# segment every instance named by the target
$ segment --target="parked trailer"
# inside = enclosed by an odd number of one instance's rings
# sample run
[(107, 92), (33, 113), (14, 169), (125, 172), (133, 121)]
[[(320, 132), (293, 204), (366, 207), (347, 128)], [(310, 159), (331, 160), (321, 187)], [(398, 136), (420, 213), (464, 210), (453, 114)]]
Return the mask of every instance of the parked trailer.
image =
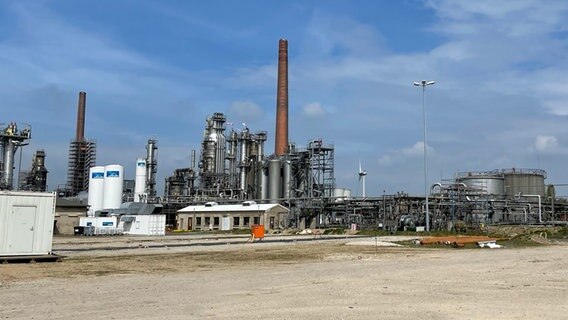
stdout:
[(55, 193), (39, 192), (0, 191), (0, 258), (4, 259), (7, 257), (30, 257), (51, 255), (52, 249), (53, 232), (55, 211)]

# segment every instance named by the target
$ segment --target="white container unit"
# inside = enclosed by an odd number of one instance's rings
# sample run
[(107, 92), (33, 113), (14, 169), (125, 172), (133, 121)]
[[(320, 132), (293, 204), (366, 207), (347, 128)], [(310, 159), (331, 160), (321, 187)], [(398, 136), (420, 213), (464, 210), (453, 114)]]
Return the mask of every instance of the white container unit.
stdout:
[(146, 202), (145, 192), (146, 190), (146, 181), (147, 169), (146, 160), (143, 158), (138, 158), (136, 162), (135, 186), (134, 195), (134, 202)]
[(89, 210), (90, 216), (94, 216), (95, 212), (103, 209), (104, 178), (105, 172), (105, 166), (96, 166), (89, 169), (89, 179), (88, 200)]
[(88, 227), (94, 227), (93, 234), (87, 234), (90, 235), (113, 235), (122, 234), (122, 229), (118, 228), (118, 224), (117, 217), (81, 217), (79, 222), (79, 226)]
[(165, 235), (166, 215), (122, 215), (119, 224), (119, 228), (122, 229), (124, 234), (135, 235)]
[(32, 192), (0, 191), (0, 256), (28, 256), (49, 255), (52, 250), (53, 231), (55, 210), (55, 193)]
[(88, 226), (92, 226), (96, 228), (117, 228), (117, 218), (115, 217), (80, 217), (79, 226), (88, 227)]
[(119, 209), (122, 203), (123, 183), (123, 166), (114, 164), (116, 165), (109, 165), (105, 166), (104, 186), (103, 197), (103, 209)]

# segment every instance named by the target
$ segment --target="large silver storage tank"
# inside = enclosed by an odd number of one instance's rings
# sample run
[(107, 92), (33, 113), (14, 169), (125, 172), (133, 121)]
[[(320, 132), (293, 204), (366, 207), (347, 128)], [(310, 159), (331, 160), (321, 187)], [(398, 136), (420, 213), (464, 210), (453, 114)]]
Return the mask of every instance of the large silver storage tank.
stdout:
[(272, 202), (276, 202), (276, 198), (277, 199), (281, 198), (281, 189), (282, 185), (281, 176), (281, 164), (280, 159), (272, 159), (268, 161), (268, 186), (269, 198)]
[(342, 202), (350, 198), (351, 190), (343, 188), (337, 188), (333, 189), (333, 194), (334, 202)]
[(544, 181), (546, 178), (546, 171), (539, 169), (519, 169), (514, 168), (503, 170), (505, 186), (505, 190), (507, 197), (511, 198), (520, 193), (527, 195), (536, 195), (545, 196), (545, 185)]
[(467, 172), (465, 173), (460, 173), (456, 182), (459, 183), (464, 183), (467, 187), (485, 192), (491, 195), (501, 196), (505, 194), (504, 181), (503, 175), (497, 172)]

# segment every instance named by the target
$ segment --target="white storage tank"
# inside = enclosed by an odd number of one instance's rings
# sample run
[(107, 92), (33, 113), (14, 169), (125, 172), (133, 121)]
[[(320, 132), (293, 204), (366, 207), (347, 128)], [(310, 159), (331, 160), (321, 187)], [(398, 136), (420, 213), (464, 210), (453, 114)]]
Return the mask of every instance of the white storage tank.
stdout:
[(333, 195), (335, 203), (336, 202), (342, 202), (349, 198), (350, 194), (350, 190), (343, 188), (335, 188), (333, 191)]
[(105, 172), (105, 166), (96, 166), (89, 169), (89, 182), (88, 197), (89, 213), (94, 216), (95, 212), (103, 209), (104, 178)]
[(145, 202), (145, 196), (146, 184), (147, 166), (145, 158), (138, 158), (136, 162), (135, 183), (134, 198), (134, 202)]
[(51, 255), (55, 209), (55, 193), (33, 192), (0, 191), (0, 256), (32, 256), (47, 255)]
[(103, 197), (103, 209), (119, 209), (122, 203), (123, 181), (123, 166), (115, 164), (105, 166), (104, 188)]

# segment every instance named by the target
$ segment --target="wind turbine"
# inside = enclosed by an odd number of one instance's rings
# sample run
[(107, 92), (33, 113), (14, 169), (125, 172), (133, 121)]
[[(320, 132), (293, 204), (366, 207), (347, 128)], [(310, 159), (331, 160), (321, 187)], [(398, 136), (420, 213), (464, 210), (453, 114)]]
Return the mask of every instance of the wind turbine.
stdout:
[(366, 183), (365, 182), (365, 178), (367, 174), (366, 170), (362, 170), (361, 162), (359, 160), (359, 170), (358, 174), (359, 176), (359, 180), (360, 184), (362, 181), (362, 196), (363, 198), (366, 196), (365, 191), (365, 187)]

